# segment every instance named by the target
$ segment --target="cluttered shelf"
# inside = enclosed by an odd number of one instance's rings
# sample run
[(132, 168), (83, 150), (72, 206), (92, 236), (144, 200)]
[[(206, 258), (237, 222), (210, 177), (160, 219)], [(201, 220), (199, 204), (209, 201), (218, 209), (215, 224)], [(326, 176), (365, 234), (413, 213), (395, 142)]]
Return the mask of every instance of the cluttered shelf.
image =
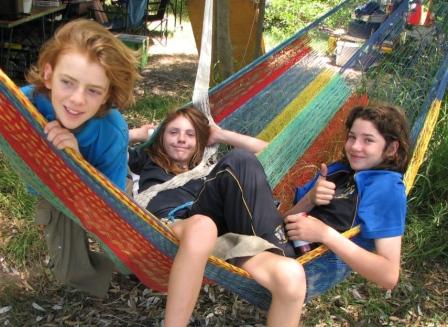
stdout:
[(25, 0), (20, 1), (14, 0), (7, 0), (6, 9), (0, 14), (0, 67), (10, 76), (16, 79), (20, 80), (24, 78), (24, 73), (35, 60), (38, 50), (45, 40), (52, 35), (57, 23), (60, 21), (66, 7), (66, 5), (52, 0), (44, 5), (36, 6), (42, 2), (32, 4)]

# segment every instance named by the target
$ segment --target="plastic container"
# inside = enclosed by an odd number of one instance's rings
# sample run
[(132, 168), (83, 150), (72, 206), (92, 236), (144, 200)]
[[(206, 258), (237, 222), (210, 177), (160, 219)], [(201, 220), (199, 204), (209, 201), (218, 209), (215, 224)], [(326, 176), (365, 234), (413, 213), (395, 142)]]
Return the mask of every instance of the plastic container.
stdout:
[(31, 13), (32, 6), (33, 2), (32, 0), (19, 0), (18, 3), (18, 10), (20, 13), (29, 14)]
[(294, 240), (293, 243), (295, 249), (296, 255), (302, 255), (310, 251), (311, 249), (310, 242), (306, 241), (298, 240)]

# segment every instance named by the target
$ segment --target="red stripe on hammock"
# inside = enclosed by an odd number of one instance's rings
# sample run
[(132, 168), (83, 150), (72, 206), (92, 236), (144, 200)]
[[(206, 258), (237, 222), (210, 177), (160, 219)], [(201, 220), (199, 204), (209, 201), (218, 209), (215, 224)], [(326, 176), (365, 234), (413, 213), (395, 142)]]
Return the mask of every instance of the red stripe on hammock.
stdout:
[(81, 222), (84, 227), (95, 235), (110, 248), (125, 265), (130, 268), (145, 285), (155, 290), (166, 291), (172, 260), (157, 249), (107, 205), (105, 201), (88, 186), (77, 173), (68, 167), (62, 158), (58, 157), (52, 150), (49, 144), (36, 132), (23, 115), (18, 112), (4, 95), (0, 93), (0, 108), (2, 108), (0, 118), (0, 131), (3, 137), (19, 156), (34, 173), (60, 200)]
[(225, 86), (225, 87), (210, 95), (210, 105), (212, 114), (217, 124), (262, 90), (309, 53), (311, 52), (311, 48), (306, 45), (308, 38), (297, 40), (287, 48), (281, 51), (275, 56), (264, 61), (242, 76)]

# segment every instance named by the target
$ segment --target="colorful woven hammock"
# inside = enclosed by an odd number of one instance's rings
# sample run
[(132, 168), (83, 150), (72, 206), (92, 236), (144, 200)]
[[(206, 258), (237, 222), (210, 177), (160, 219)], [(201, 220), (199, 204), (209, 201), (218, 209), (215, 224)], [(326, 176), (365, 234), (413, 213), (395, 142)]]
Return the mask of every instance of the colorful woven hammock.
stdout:
[[(354, 105), (367, 103), (369, 95), (381, 96), (365, 87), (356, 93), (347, 81), (347, 69), (356, 65), (368, 70), (365, 76), (374, 78), (379, 66), (371, 67), (375, 59), (386, 62), (380, 43), (402, 28), (402, 19), (407, 9), (406, 0), (388, 19), (339, 72), (325, 67), (322, 53), (315, 49), (312, 40), (312, 31), (327, 18), (343, 8), (347, 1), (335, 8), (315, 22), (210, 91), (210, 104), (213, 117), (223, 127), (270, 140), (270, 145), (259, 157), (266, 171), (276, 197), (288, 207), (292, 200), (293, 189), (311, 177), (317, 164), (338, 158), (345, 135), (343, 124), (346, 113)], [(117, 265), (123, 265), (133, 271), (146, 286), (159, 291), (166, 290), (170, 268), (177, 249), (177, 242), (172, 232), (153, 215), (140, 207), (73, 151), (59, 151), (47, 142), (43, 131), (44, 119), (7, 76), (0, 71), (0, 145), (13, 167), (29, 185), (36, 189), (56, 207), (82, 226), (98, 240)], [(446, 45), (433, 41), (426, 44), (419, 54), (423, 59), (410, 66), (426, 72), (428, 79), (416, 81), (425, 93), (418, 103), (407, 107), (412, 124), (412, 132), (415, 149), (410, 167), (404, 178), (409, 191), (421, 163), (439, 113), (440, 104), (448, 82), (448, 59)], [(217, 283), (252, 303), (264, 308), (270, 304), (270, 294), (250, 277), (248, 273), (215, 257), (210, 257), (206, 267), (204, 283)], [(307, 299), (311, 299), (346, 277), (351, 272), (348, 266), (332, 253), (321, 247), (298, 259), (305, 267), (307, 278)], [(363, 246), (370, 247), (358, 235), (359, 229), (355, 228), (345, 233)], [(378, 78), (382, 81), (390, 81), (381, 87), (394, 89), (393, 74), (383, 69), (388, 78)], [(415, 74), (404, 70), (399, 77), (412, 78)], [(446, 25), (446, 10), (444, 6), (440, 20)], [(387, 60), (403, 59), (402, 55), (392, 54)], [(429, 63), (425, 53), (435, 60)], [(394, 63), (394, 67), (402, 65)]]

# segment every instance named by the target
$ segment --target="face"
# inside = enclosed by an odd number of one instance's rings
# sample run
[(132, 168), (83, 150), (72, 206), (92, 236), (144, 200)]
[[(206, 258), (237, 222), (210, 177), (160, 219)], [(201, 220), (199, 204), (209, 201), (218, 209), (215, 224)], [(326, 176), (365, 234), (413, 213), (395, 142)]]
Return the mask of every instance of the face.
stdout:
[(187, 168), (188, 164), (196, 149), (196, 132), (191, 122), (183, 116), (179, 116), (166, 126), (163, 137), (163, 142), (164, 148), (170, 159), (183, 168)]
[(357, 118), (354, 122), (348, 134), (348, 137), (345, 146), (345, 151), (351, 167), (355, 171), (371, 169), (381, 164), (387, 156), (395, 154), (397, 147), (397, 143), (393, 142), (386, 148), (386, 141), (376, 128), (372, 122), (359, 118)]
[(69, 53), (64, 53), (60, 55), (54, 68), (49, 64), (44, 65), (44, 73), (45, 85), (51, 92), (51, 101), (55, 111), (56, 117), (64, 127), (71, 130), (80, 126), (95, 115), (101, 107), (107, 101), (110, 83), (102, 66), (97, 63), (91, 61), (84, 55), (78, 52), (73, 52)]

